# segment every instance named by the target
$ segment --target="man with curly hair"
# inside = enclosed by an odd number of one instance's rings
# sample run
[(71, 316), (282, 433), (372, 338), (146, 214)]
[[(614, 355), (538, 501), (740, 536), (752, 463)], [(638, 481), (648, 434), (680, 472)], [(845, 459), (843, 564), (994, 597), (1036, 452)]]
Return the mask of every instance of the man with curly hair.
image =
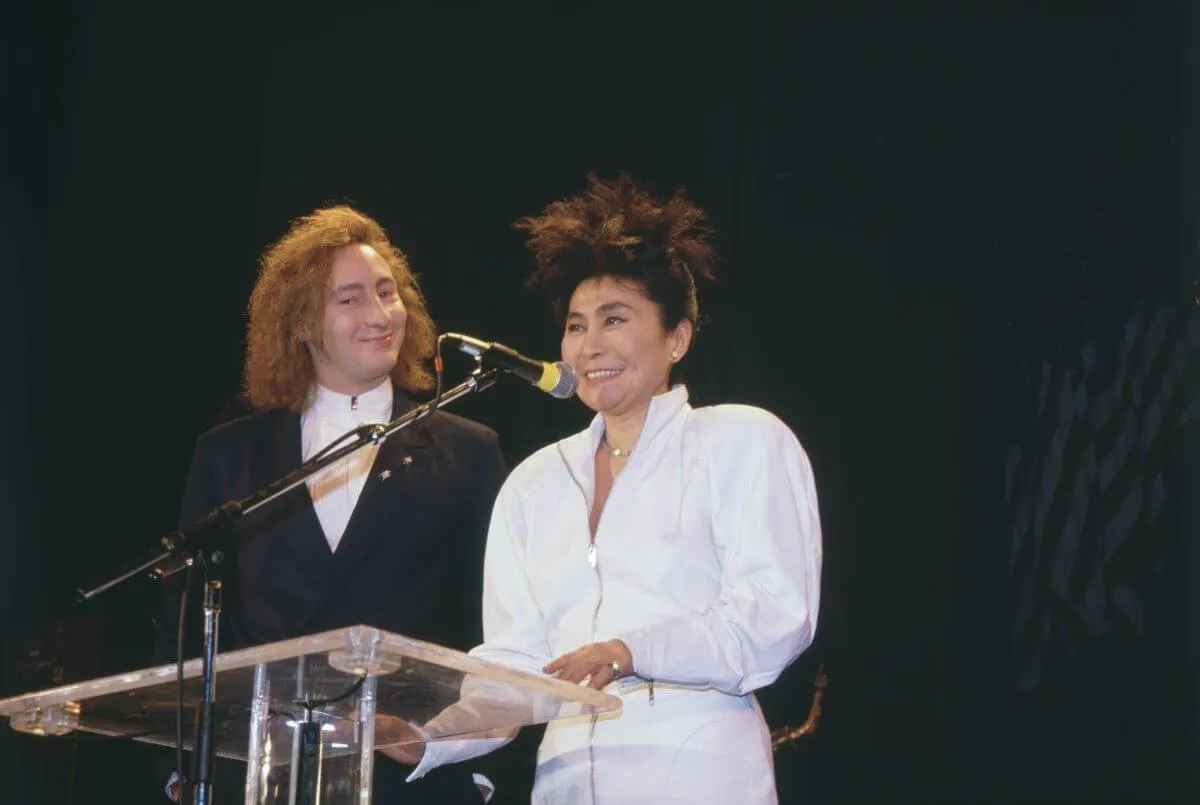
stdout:
[[(224, 586), (222, 649), (244, 648), (360, 623), (464, 651), (479, 641), (483, 550), (491, 504), (506, 472), (496, 433), (480, 424), (440, 411), (328, 468), (279, 499), (236, 521)], [(246, 395), (254, 411), (212, 429), (198, 438), (183, 498), (180, 521), (187, 526), (226, 501), (244, 498), (289, 472), (352, 429), (367, 423), (386, 423), (416, 406), (413, 396), (433, 385), (427, 364), (435, 347), (435, 327), (405, 255), (390, 242), (379, 223), (349, 206), (333, 206), (301, 218), (265, 253), (250, 301), (245, 373)], [(381, 756), (376, 763), (374, 803), (477, 803), (483, 800), (467, 769), (448, 769), (441, 778), (406, 784), (407, 770)], [(161, 663), (174, 659), (181, 573), (167, 587), (155, 654)], [(192, 604), (201, 600), (198, 574), (194, 574)], [(222, 780), (236, 790), (243, 780)]]

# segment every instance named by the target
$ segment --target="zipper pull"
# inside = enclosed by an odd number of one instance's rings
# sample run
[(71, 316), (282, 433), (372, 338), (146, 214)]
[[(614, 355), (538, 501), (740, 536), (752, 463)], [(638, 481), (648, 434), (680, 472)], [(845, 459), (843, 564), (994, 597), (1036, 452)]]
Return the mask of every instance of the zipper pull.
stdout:
[(595, 542), (589, 544), (587, 550), (587, 561), (590, 569), (595, 569), (598, 563)]
[(649, 703), (652, 707), (654, 704), (654, 680), (648, 680), (648, 693)]

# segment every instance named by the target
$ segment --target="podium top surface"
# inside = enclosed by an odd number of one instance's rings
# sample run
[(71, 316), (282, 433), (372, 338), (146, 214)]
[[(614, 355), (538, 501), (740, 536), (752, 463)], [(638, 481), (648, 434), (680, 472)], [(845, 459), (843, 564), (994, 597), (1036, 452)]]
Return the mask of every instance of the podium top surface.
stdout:
[[(401, 722), (423, 726), (431, 740), (486, 730), (528, 725), (570, 716), (591, 716), (620, 710), (620, 700), (603, 692), (469, 656), (464, 653), (364, 625), (360, 625), (220, 654), (214, 662), (217, 746), (218, 755), (244, 758), (254, 703), (267, 706), (273, 731), (307, 718), (319, 721), (332, 739), (359, 720), (360, 696), (368, 679), (378, 724)], [(80, 682), (0, 700), (0, 716), (7, 716), (13, 729), (46, 736), (76, 730), (166, 745), (175, 744), (178, 703), (182, 695), (186, 735), (201, 695), (201, 660), (184, 662), (182, 687), (177, 681), (178, 665), (174, 663)], [(375, 744), (403, 743), (411, 731), (396, 731), (393, 740), (387, 728), (379, 729)]]

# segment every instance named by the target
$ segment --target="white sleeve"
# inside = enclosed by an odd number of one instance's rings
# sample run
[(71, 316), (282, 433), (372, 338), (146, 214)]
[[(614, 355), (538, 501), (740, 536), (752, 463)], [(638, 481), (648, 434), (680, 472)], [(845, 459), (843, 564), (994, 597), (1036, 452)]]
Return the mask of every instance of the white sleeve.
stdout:
[[(525, 569), (525, 526), (519, 495), (507, 481), (498, 496), (490, 522), (484, 566), (483, 615), (485, 642), (469, 652), (472, 656), (537, 673), (551, 660), (543, 619), (530, 590)], [(407, 779), (412, 782), (434, 768), (479, 756), (495, 750), (509, 742), (517, 733), (513, 731), (496, 730), (467, 737), (426, 742), (424, 758)], [(452, 721), (459, 719), (469, 720), (473, 717), (468, 680), (459, 702), (443, 711), (428, 726), (441, 733), (456, 732)]]
[(513, 474), (502, 488), (498, 496), (490, 525), (484, 563), (483, 598), (483, 644), (470, 651), (473, 656), (540, 674), (544, 665), (552, 659), (544, 616), (535, 600), (529, 583), (526, 550), (528, 536), (522, 500), (518, 492), (520, 476)]
[(515, 737), (515, 730), (509, 734), (498, 731), (480, 734), (475, 737), (428, 741), (425, 745), (425, 752), (420, 762), (406, 779), (407, 782), (413, 782), (421, 778), (430, 771), (441, 766), (466, 760), (484, 755), (505, 745)]
[(473, 780), (477, 787), (486, 788), (487, 792), (483, 795), (485, 804), (491, 801), (495, 793), (495, 784), (489, 778), (482, 774), (478, 773), (472, 774)]
[(816, 492), (810, 461), (796, 438), (780, 420), (762, 410), (742, 408), (733, 421), (723, 422), (706, 450), (713, 506), (712, 531), (722, 569), (720, 595), (707, 609), (619, 636), (630, 649), (635, 673), (646, 679), (706, 687), (740, 695), (769, 684), (811, 644), (817, 624), (823, 551)]

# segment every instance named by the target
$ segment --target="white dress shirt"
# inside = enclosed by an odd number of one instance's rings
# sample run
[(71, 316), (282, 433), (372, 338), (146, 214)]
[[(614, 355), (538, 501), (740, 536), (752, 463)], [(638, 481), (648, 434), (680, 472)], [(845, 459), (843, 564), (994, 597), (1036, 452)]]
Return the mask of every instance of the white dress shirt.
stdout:
[[(683, 386), (653, 399), (633, 455), (612, 486), (592, 544), (588, 521), (594, 493), (594, 456), (605, 425), (598, 415), (587, 430), (538, 451), (514, 470), (498, 495), (489, 532), (484, 579), (484, 643), (471, 654), (537, 672), (546, 662), (584, 644), (618, 638), (630, 647), (635, 675), (610, 685), (607, 691), (624, 699), (620, 717), (589, 722), (550, 722), (540, 750), (533, 802), (692, 803), (775, 803), (769, 731), (750, 692), (770, 683), (811, 644), (817, 622), (823, 552), (815, 486), (808, 457), (792, 432), (777, 418), (762, 409), (733, 405), (691, 409)], [(495, 749), (503, 739), (432, 741), (413, 778), (434, 767)]]
[[(314, 386), (310, 403), (301, 415), (301, 427), (303, 460), (308, 460), (340, 437), (364, 424), (385, 424), (392, 419), (393, 391), (392, 381), (388, 377), (377, 387), (359, 395), (343, 395), (319, 385)], [(335, 552), (363, 489), (378, 451), (378, 444), (372, 443), (306, 480), (315, 511), (331, 550)]]
[[(375, 388), (360, 395), (347, 396), (315, 384), (311, 401), (301, 416), (303, 458), (305, 462), (348, 432), (366, 424), (386, 424), (392, 419), (394, 391), (389, 377)], [(363, 489), (378, 451), (378, 444), (362, 448), (307, 480), (315, 511), (331, 550), (335, 552)], [(474, 781), (484, 792), (485, 802), (490, 801), (495, 787), (485, 775), (473, 774)]]

